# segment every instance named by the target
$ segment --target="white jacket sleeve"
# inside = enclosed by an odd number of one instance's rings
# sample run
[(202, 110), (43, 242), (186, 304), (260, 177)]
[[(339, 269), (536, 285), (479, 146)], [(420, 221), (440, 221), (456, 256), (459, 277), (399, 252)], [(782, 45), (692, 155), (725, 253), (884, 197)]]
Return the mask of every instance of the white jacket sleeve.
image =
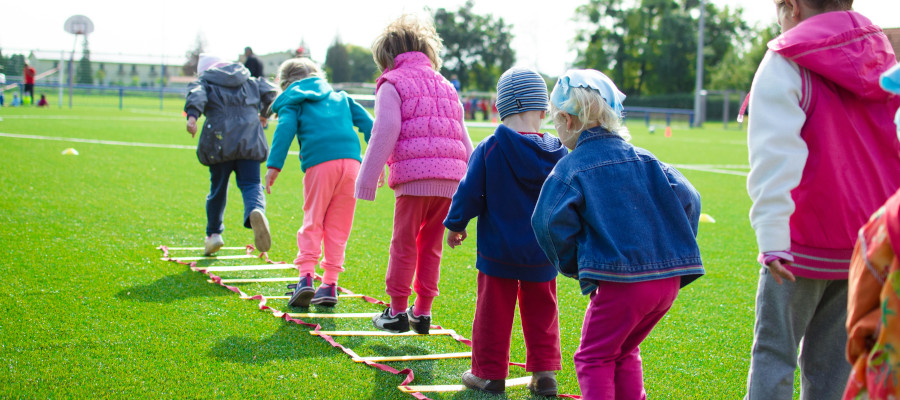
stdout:
[(762, 61), (752, 83), (749, 107), (748, 140), (750, 171), (747, 181), (747, 189), (753, 203), (750, 212), (750, 222), (755, 231), (760, 252), (787, 251), (791, 244), (789, 222), (795, 207), (790, 192), (799, 185), (808, 155), (807, 143), (801, 138), (801, 130), (806, 120), (806, 115), (800, 104), (802, 93), (802, 80), (799, 67), (791, 61), (769, 50)]

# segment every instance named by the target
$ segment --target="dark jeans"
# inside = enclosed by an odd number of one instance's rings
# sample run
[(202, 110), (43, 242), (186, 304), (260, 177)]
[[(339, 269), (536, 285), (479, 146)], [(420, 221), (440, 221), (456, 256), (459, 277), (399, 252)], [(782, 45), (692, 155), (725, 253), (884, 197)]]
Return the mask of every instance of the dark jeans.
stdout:
[(255, 209), (265, 210), (265, 199), (260, 177), (260, 166), (261, 162), (253, 160), (236, 160), (209, 166), (211, 186), (207, 198), (206, 207), (208, 222), (206, 230), (207, 236), (217, 233), (221, 234), (224, 230), (224, 217), (230, 174), (234, 172), (237, 185), (242, 192), (244, 207), (244, 226), (250, 229), (249, 215)]

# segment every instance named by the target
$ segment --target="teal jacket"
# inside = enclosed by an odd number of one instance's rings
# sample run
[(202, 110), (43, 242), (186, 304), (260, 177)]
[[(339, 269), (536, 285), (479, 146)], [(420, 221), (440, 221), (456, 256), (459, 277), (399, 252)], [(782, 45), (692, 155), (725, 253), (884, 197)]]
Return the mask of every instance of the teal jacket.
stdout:
[(336, 93), (324, 79), (317, 77), (311, 77), (292, 83), (274, 102), (272, 109), (279, 117), (266, 167), (282, 170), (290, 146), (295, 137), (300, 145), (300, 158), (302, 171), (325, 162), (338, 159), (355, 159), (361, 162), (361, 145), (354, 125), (364, 134), (364, 139), (368, 143), (373, 125), (373, 118), (364, 108), (342, 91)]

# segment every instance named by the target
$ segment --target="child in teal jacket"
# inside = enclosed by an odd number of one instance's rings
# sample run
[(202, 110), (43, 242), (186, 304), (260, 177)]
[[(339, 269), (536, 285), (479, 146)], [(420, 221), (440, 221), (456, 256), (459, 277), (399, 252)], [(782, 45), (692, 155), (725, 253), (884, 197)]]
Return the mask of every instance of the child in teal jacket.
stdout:
[[(361, 161), (361, 145), (355, 126), (361, 131), (368, 142), (373, 124), (373, 117), (343, 91), (334, 92), (315, 63), (306, 58), (295, 58), (284, 62), (280, 67), (279, 77), (283, 91), (272, 105), (272, 111), (279, 116), (267, 164), (266, 189), (268, 193), (281, 170), (291, 144), (296, 137), (301, 148), (300, 153), (301, 169), (304, 173), (303, 184), (303, 223), (297, 235), (299, 252), (294, 262), (300, 272), (299, 284), (288, 286), (293, 289), (289, 305), (303, 307), (315, 304), (333, 307), (337, 301), (336, 288), (339, 274), (344, 271), (343, 267), (346, 244), (351, 231), (355, 206), (354, 190)], [(312, 287), (316, 265), (325, 248), (321, 266), (323, 270), (322, 283), (317, 290)]]

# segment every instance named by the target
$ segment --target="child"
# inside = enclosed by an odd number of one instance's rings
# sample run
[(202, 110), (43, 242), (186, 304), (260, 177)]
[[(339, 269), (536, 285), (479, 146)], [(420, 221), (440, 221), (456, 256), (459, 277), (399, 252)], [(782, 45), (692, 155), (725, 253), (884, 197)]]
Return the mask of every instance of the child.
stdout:
[[(343, 266), (346, 246), (352, 226), (356, 201), (353, 195), (361, 160), (361, 149), (359, 137), (353, 126), (359, 127), (368, 143), (373, 123), (371, 115), (344, 92), (335, 92), (325, 79), (324, 73), (309, 58), (295, 58), (282, 62), (278, 74), (282, 91), (271, 108), (278, 116), (278, 124), (273, 137), (272, 148), (267, 164), (266, 189), (268, 193), (282, 168), (290, 146), (295, 137), (300, 145), (300, 159), (303, 176), (303, 223), (297, 234), (298, 254), (293, 263), (298, 267), (300, 278), (291, 295), (289, 306), (306, 307), (310, 304), (333, 306), (337, 303), (336, 288), (339, 274), (345, 270)], [(321, 266), (324, 271), (322, 283), (316, 290), (312, 288), (316, 267), (325, 246)]]
[(45, 94), (41, 94), (40, 97), (39, 101), (37, 105), (39, 107), (47, 107), (50, 105), (49, 104), (46, 98)]
[(205, 246), (205, 255), (209, 256), (217, 252), (224, 244), (221, 234), (224, 230), (224, 215), (230, 174), (234, 173), (244, 201), (244, 226), (253, 230), (256, 249), (266, 253), (272, 244), (265, 212), (265, 200), (260, 179), (260, 164), (268, 156), (268, 145), (263, 130), (262, 121), (266, 120), (258, 112), (267, 109), (278, 92), (267, 81), (251, 78), (247, 69), (238, 63), (230, 63), (211, 55), (201, 54), (198, 65), (199, 80), (190, 83), (184, 109), (187, 115), (187, 130), (193, 137), (197, 131), (197, 119), (202, 113), (206, 116), (197, 149), (197, 155), (200, 162), (209, 167), (211, 185), (206, 205), (207, 219)]
[[(847, 356), (853, 367), (842, 399), (849, 400), (863, 398), (883, 400), (900, 398), (900, 334), (900, 315), (900, 260), (897, 256), (900, 252), (900, 189), (870, 218), (870, 220), (860, 231), (851, 261), (848, 281)], [(881, 83), (885, 90), (900, 94), (900, 63), (882, 76)], [(900, 137), (900, 109), (894, 119)]]
[(524, 68), (512, 68), (500, 76), (497, 86), (497, 107), (502, 123), (495, 132), (476, 147), (469, 161), (468, 170), (454, 196), (444, 225), (448, 230), (447, 243), (452, 249), (466, 239), (466, 226), (472, 218), (478, 217), (477, 298), (472, 335), (472, 369), (461, 376), (466, 387), (497, 394), (505, 392), (505, 380), (508, 375), (510, 341), (518, 296), (527, 353), (526, 371), (533, 372), (532, 382), (528, 386), (535, 394), (554, 397), (557, 393), (555, 371), (561, 369), (560, 341), (556, 295), (556, 271), (538, 245), (530, 225), (530, 218), (544, 181), (557, 162), (568, 152), (559, 140), (549, 134), (538, 133), (549, 105), (546, 83), (538, 73)]
[[(428, 334), (430, 326), (432, 302), (438, 294), (439, 266), (442, 249), (443, 225), (453, 194), (466, 171), (466, 164), (473, 146), (463, 123), (462, 106), (453, 85), (439, 74), (441, 62), (439, 55), (442, 45), (433, 25), (409, 15), (405, 15), (390, 24), (374, 42), (372, 48), (375, 62), (383, 72), (376, 82), (375, 119), (372, 137), (360, 170), (355, 196), (360, 199), (374, 200), (379, 177), (386, 162), (389, 168), (389, 185), (395, 192), (396, 199), (390, 254), (386, 276), (386, 291), (392, 300), (390, 306), (372, 320), (376, 328), (396, 333), (409, 331), (411, 324), (417, 333)], [(415, 304), (407, 309), (411, 283), (417, 294)]]
[(897, 62), (885, 35), (865, 17), (850, 10), (851, 0), (776, 0), (776, 13), (783, 33), (768, 44), (769, 49), (755, 75), (751, 91), (748, 136), (750, 167), (747, 186), (751, 199), (750, 222), (755, 231), (759, 248), (760, 275), (756, 300), (754, 336), (747, 386), (747, 399), (779, 399), (792, 397), (794, 376), (799, 356), (801, 372), (801, 399), (839, 399), (850, 367), (841, 351), (846, 341), (847, 283), (849, 262), (860, 225), (900, 186), (900, 144), (892, 132), (891, 119), (900, 102), (878, 88), (878, 75)]
[(622, 101), (625, 97), (605, 74), (592, 70), (570, 70), (559, 78), (551, 94), (551, 115), (562, 142), (573, 151), (558, 163), (543, 186), (531, 221), (537, 240), (549, 259), (563, 275), (578, 279), (583, 294), (590, 294), (590, 302), (585, 314), (580, 345), (574, 356), (577, 378), (584, 399), (645, 399), (639, 345), (671, 307), (680, 288), (704, 274), (696, 238), (700, 211), (700, 197), (688, 180), (675, 169), (659, 161), (649, 152), (626, 143), (627, 133), (622, 125)]

